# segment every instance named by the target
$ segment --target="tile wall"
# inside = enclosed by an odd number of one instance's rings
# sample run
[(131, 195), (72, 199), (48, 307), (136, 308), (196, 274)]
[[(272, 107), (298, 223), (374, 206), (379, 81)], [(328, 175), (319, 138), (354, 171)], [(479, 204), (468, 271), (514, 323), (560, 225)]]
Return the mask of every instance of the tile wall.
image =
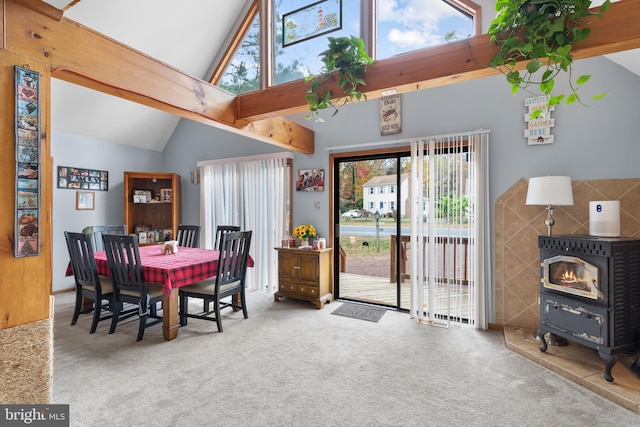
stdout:
[[(547, 229), (544, 223), (547, 215), (545, 206), (525, 206), (528, 183), (526, 179), (521, 179), (497, 199), (495, 209), (495, 243), (496, 261), (495, 265), (496, 295), (496, 324), (500, 325), (526, 328), (535, 330), (539, 321), (539, 308), (538, 301), (540, 280), (539, 275), (540, 260), (537, 240), (539, 235), (547, 235)], [(553, 214), (555, 221), (553, 228), (553, 235), (574, 234), (589, 234), (589, 202), (599, 200), (620, 200), (621, 236), (628, 237), (640, 237), (640, 179), (620, 179), (616, 180), (595, 180), (573, 181), (574, 206), (555, 207)]]

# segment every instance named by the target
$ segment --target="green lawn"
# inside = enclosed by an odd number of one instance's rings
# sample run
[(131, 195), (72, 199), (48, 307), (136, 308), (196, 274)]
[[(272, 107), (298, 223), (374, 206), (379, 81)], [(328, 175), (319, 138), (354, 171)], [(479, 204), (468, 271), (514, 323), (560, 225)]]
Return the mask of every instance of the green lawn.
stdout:
[[(371, 254), (373, 252), (377, 252), (377, 245), (375, 236), (340, 236), (340, 244), (342, 248), (348, 256), (367, 255)], [(390, 254), (390, 237), (380, 237), (380, 254)], [(370, 246), (363, 245), (364, 242), (368, 242)]]

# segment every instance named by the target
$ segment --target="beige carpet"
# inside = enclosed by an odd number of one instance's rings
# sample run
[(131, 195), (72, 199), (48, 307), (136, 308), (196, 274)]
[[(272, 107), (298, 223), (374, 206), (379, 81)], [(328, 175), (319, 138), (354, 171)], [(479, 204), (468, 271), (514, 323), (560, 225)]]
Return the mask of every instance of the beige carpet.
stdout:
[[(54, 347), (54, 403), (70, 405), (71, 426), (482, 426), (603, 426), (640, 425), (640, 416), (605, 399), (506, 348), (503, 332), (475, 330), (465, 326), (452, 326), (448, 329), (416, 324), (407, 314), (389, 311), (376, 323), (330, 314), (340, 303), (326, 304), (323, 310), (316, 310), (312, 304), (285, 299), (276, 303), (268, 293), (248, 292), (249, 319), (242, 319), (242, 313), (223, 312), (224, 333), (217, 333), (214, 322), (191, 320), (174, 341), (165, 342), (159, 324), (147, 330), (143, 341), (136, 343), (137, 320), (121, 325), (114, 335), (108, 335), (108, 324), (101, 322), (96, 333), (89, 335), (90, 317), (84, 315), (75, 327), (69, 326), (74, 295), (57, 295)], [(203, 304), (195, 300), (191, 308), (196, 311)]]
[(0, 330), (0, 403), (7, 404), (46, 404), (51, 403), (52, 399), (53, 328), (53, 318), (40, 321), (7, 329)]

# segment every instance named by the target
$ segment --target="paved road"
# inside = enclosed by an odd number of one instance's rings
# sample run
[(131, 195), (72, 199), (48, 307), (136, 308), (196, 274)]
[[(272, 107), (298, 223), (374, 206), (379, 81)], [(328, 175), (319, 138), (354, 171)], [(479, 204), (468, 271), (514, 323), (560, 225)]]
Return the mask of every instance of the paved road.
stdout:
[[(376, 233), (376, 226), (368, 226), (346, 225), (340, 224), (340, 234), (344, 236), (352, 235), (353, 236), (371, 236), (375, 237)], [(436, 235), (440, 236), (447, 235), (451, 237), (468, 237), (469, 233), (469, 229), (456, 229), (452, 230), (445, 228), (436, 228)], [(380, 237), (387, 237), (393, 234), (398, 234), (395, 225), (388, 224), (380, 227)], [(402, 227), (401, 230), (402, 235), (410, 235), (410, 227)]]

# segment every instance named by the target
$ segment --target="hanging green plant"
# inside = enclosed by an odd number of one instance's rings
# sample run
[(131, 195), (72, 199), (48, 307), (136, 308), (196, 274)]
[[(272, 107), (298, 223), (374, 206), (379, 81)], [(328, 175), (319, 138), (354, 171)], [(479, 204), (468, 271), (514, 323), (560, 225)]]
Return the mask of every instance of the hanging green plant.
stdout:
[[(368, 56), (365, 50), (363, 40), (355, 36), (338, 38), (328, 37), (329, 42), (328, 49), (318, 55), (324, 64), (321, 74), (316, 76), (312, 75), (304, 80), (311, 83), (305, 95), (305, 99), (309, 105), (309, 112), (305, 118), (321, 122), (324, 121), (319, 116), (319, 111), (330, 107), (334, 109), (333, 117), (338, 112), (338, 108), (350, 101), (353, 102), (367, 99), (366, 95), (357, 88), (361, 85), (366, 85), (361, 77), (365, 72), (368, 65), (372, 64), (372, 58)], [(338, 79), (338, 86), (344, 91), (336, 96), (330, 89), (324, 87), (324, 83), (333, 77), (335, 71)]]
[[(591, 30), (581, 25), (586, 18), (601, 18), (610, 6), (610, 0), (606, 0), (596, 12), (590, 10), (591, 0), (497, 0), (496, 7), (497, 15), (489, 26), (490, 42), (498, 46), (498, 51), (491, 61), (491, 67), (496, 68), (504, 74), (514, 94), (521, 89), (535, 95), (530, 86), (537, 86), (540, 92), (547, 97), (549, 107), (562, 103), (567, 104), (578, 103), (586, 105), (578, 94), (578, 90), (590, 79), (591, 75), (581, 75), (574, 79), (572, 72), (573, 55), (572, 50), (574, 42), (581, 42), (589, 37)], [(568, 74), (570, 94), (554, 94), (555, 80), (562, 71)], [(515, 67), (519, 61), (528, 61), (524, 70), (520, 71)], [(543, 111), (537, 110), (532, 113), (532, 118), (538, 118)], [(594, 101), (603, 98), (606, 94), (598, 94), (593, 97)]]

